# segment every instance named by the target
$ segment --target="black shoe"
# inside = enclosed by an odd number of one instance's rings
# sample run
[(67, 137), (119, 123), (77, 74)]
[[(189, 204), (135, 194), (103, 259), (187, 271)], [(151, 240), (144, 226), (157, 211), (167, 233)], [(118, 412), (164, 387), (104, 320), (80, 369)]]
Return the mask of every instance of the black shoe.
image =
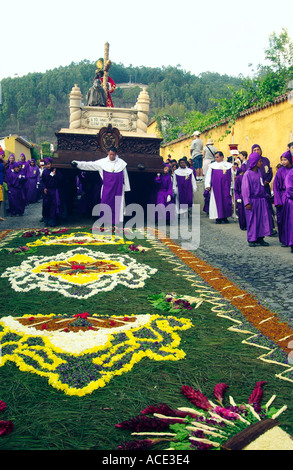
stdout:
[(226, 224), (230, 223), (230, 222), (226, 217), (225, 219), (224, 217), (223, 222)]
[(256, 247), (257, 245), (257, 243), (255, 242), (248, 242), (249, 247)]
[(293, 244), (291, 247), (291, 253), (293, 253)]
[(216, 219), (216, 224), (222, 224), (222, 219)]
[(259, 239), (255, 242), (259, 245), (264, 246), (269, 246), (269, 243), (265, 242), (262, 238), (260, 239)]
[(278, 235), (278, 232), (276, 230), (272, 230), (271, 234), (268, 236), (273, 237), (274, 237)]

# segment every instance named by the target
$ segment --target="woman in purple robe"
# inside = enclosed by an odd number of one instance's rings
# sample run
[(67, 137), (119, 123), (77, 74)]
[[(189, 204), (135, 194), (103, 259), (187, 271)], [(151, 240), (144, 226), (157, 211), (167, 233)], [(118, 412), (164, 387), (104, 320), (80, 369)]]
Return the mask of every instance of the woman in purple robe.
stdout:
[(282, 166), (278, 170), (275, 176), (273, 184), (274, 198), (274, 204), (276, 208), (277, 221), (279, 237), (280, 242), (282, 246), (286, 246), (282, 241), (284, 238), (284, 232), (282, 220), (282, 212), (284, 207), (285, 201), (285, 191), (286, 189), (285, 184), (285, 180), (288, 173), (292, 168), (292, 156), (289, 150), (288, 152), (283, 153), (280, 159)]
[(268, 194), (266, 193), (260, 169), (262, 165), (262, 159), (259, 154), (255, 152), (250, 155), (247, 165), (247, 171), (244, 173), (242, 183), (242, 197), (245, 208), (247, 227), (247, 238), (249, 247), (254, 247), (258, 245), (266, 246), (270, 245), (264, 241), (264, 236), (271, 236), (272, 230), (272, 225), (268, 201)]
[(44, 188), (43, 201), (43, 221), (45, 224), (45, 226), (49, 226), (54, 227), (57, 223), (57, 219), (60, 215), (60, 202), (59, 191), (58, 189), (61, 183), (62, 177), (61, 173), (59, 173), (57, 169), (52, 167), (53, 160), (49, 157), (44, 159), (45, 167), (42, 173), (42, 180)]
[(33, 203), (37, 202), (38, 198), (38, 186), (40, 179), (40, 171), (34, 159), (31, 159), (28, 168), (27, 178), (28, 176), (28, 184), (27, 199), (28, 203)]
[(16, 162), (12, 164), (12, 170), (7, 176), (6, 182), (8, 187), (8, 191), (9, 199), (8, 197), (10, 216), (21, 216), (24, 214), (26, 202), (24, 198), (24, 193), (23, 189), (27, 178), (23, 175), (21, 173), (20, 165)]
[(290, 169), (287, 173), (285, 181), (285, 188), (284, 207), (282, 211), (281, 223), (282, 225), (282, 235), (281, 242), (286, 246), (291, 247), (291, 253), (293, 253), (293, 169)]
[[(268, 158), (263, 156), (261, 147), (257, 144), (253, 144), (251, 152), (254, 153), (258, 153), (260, 156), (262, 160), (262, 165), (260, 169), (264, 186), (265, 191), (268, 196), (268, 202), (269, 208), (271, 215), (271, 219), (272, 217), (271, 223), (273, 228), (275, 227), (274, 216), (273, 201), (270, 184), (273, 178), (273, 171), (271, 166), (270, 161)], [(278, 233), (274, 230), (272, 230), (272, 235), (276, 235)]]
[(235, 178), (234, 187), (234, 191), (235, 201), (237, 205), (237, 211), (239, 226), (241, 230), (246, 230), (247, 228), (245, 210), (242, 198), (242, 196), (241, 192), (243, 176), (247, 168), (246, 164), (242, 164)]

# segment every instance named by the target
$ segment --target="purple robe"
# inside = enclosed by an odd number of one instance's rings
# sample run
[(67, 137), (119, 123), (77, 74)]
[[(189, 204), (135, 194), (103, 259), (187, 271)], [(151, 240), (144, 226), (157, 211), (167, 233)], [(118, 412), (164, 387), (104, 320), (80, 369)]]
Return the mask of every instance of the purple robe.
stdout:
[(17, 163), (21, 164), (21, 168), (20, 173), (26, 178), (25, 183), (23, 189), (24, 194), (24, 198), (26, 202), (27, 205), (28, 203), (28, 197), (29, 179), (29, 169), (30, 165), (28, 161), (20, 161)]
[[(156, 177), (155, 182), (158, 186), (158, 188), (156, 198), (156, 205), (162, 204), (163, 205), (167, 208), (169, 204), (174, 204), (173, 191), (173, 186), (171, 174), (167, 173)], [(163, 213), (159, 210), (158, 217), (159, 219), (164, 218), (165, 214)], [(171, 214), (171, 219), (173, 219), (174, 215), (172, 210), (172, 214), (168, 212), (166, 212), (168, 218)], [(168, 195), (170, 200), (168, 201), (167, 202), (168, 197)]]
[[(102, 180), (101, 203), (108, 207), (109, 210), (101, 211), (105, 213), (103, 217), (105, 224), (117, 224), (123, 221), (124, 211), (124, 191), (130, 191), (130, 186), (126, 166), (128, 165), (116, 154), (115, 159), (112, 159), (108, 156), (100, 160), (89, 162), (79, 162), (75, 161), (79, 170), (84, 171), (99, 171)], [(109, 213), (111, 209), (111, 219)]]
[[(121, 219), (121, 215), (123, 200), (123, 182), (124, 178), (123, 171), (117, 172), (108, 172), (103, 169), (103, 183), (101, 199), (101, 204), (107, 204), (111, 209), (112, 215), (112, 219), (111, 223), (115, 225), (119, 223)], [(111, 221), (106, 221), (109, 223)]]
[(188, 205), (188, 207), (191, 207), (193, 203), (193, 190), (191, 178), (191, 174), (188, 179), (184, 176), (180, 176), (176, 174), (175, 173), (176, 182), (178, 190), (178, 201), (179, 205)]
[[(209, 217), (212, 219), (225, 219), (232, 216), (233, 212), (232, 198), (231, 193), (231, 185), (232, 175), (231, 171), (232, 165), (225, 162), (218, 163), (214, 163), (210, 164), (206, 174), (205, 187), (210, 187), (211, 191), (209, 211)], [(225, 168), (221, 168), (224, 164)]]
[(156, 204), (161, 204), (165, 205), (165, 206), (171, 202), (171, 201), (167, 202), (168, 195), (169, 197), (170, 195), (172, 200), (173, 198), (173, 191), (172, 178), (170, 174), (169, 173), (167, 174), (163, 174), (160, 176), (156, 177), (155, 181), (158, 186), (158, 188), (156, 200)]
[(284, 207), (282, 212), (282, 216), (281, 220), (282, 230), (280, 240), (284, 245), (289, 246), (293, 246), (293, 169), (290, 169), (287, 174), (285, 181)]
[(40, 171), (37, 165), (31, 166), (33, 165), (29, 165), (28, 170), (27, 176), (28, 178), (28, 184), (27, 199), (28, 203), (33, 203), (37, 202), (38, 198), (38, 191), (37, 184), (39, 183), (40, 179)]
[(207, 213), (208, 216), (209, 212), (210, 196), (210, 191), (206, 190), (205, 190), (203, 194), (204, 200), (204, 202), (203, 211)]
[(56, 223), (56, 219), (60, 214), (60, 200), (58, 188), (61, 178), (61, 176), (57, 169), (56, 176), (52, 176), (51, 173), (54, 170), (45, 168), (42, 174), (42, 181), (45, 189), (47, 189), (47, 194), (43, 193), (43, 218), (45, 223), (54, 224)]
[(273, 183), (274, 197), (274, 204), (276, 208), (277, 221), (279, 237), (280, 242), (284, 237), (282, 221), (282, 212), (284, 208), (285, 200), (285, 193), (286, 189), (285, 184), (285, 180), (288, 173), (291, 169), (284, 167), (280, 167), (277, 172)]
[(7, 176), (7, 180), (6, 180), (8, 188), (8, 193), (9, 197), (8, 197), (10, 213), (13, 216), (19, 215), (23, 215), (25, 209), (26, 201), (24, 197), (24, 191), (23, 191), (26, 180), (26, 178), (18, 172), (11, 171)]
[(85, 171), (80, 173), (79, 179), (81, 182), (82, 190), (82, 194), (80, 199), (78, 203), (78, 212), (84, 216), (91, 216), (95, 205), (99, 204), (101, 196), (101, 188), (102, 184), (100, 176), (98, 174), (98, 179), (96, 172)]
[[(237, 205), (237, 211), (239, 226), (241, 230), (246, 230), (247, 226), (246, 221), (245, 208), (243, 203), (241, 191), (242, 185), (243, 175), (239, 174), (235, 177), (234, 188), (235, 201)], [(241, 200), (241, 202), (237, 202), (237, 200)]]
[[(268, 203), (268, 196), (263, 185), (261, 183), (261, 173), (258, 169), (257, 173), (249, 168), (243, 176), (242, 185), (242, 197), (245, 208), (247, 226), (247, 238), (248, 242), (254, 242), (261, 238), (271, 235), (273, 226), (272, 225), (272, 220), (270, 216), (270, 211)], [(251, 210), (246, 209), (247, 204), (253, 205)]]

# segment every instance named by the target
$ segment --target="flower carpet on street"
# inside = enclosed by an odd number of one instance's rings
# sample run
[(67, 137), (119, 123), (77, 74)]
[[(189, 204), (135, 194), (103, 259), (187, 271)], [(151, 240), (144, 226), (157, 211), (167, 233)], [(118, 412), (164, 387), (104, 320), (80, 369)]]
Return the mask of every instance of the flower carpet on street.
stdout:
[(8, 360), (15, 362), (21, 370), (32, 372), (48, 378), (51, 385), (70, 395), (82, 396), (104, 386), (115, 376), (127, 372), (144, 357), (159, 361), (178, 360), (184, 358), (185, 353), (177, 347), (180, 345), (180, 337), (177, 332), (191, 327), (191, 322), (173, 317), (166, 317), (143, 315), (138, 318), (91, 317), (86, 312), (72, 317), (61, 317), (56, 315), (18, 318), (6, 317), (0, 321), (0, 338), (2, 345), (2, 366)]
[(41, 291), (57, 291), (67, 297), (75, 297), (79, 299), (84, 299), (104, 291), (112, 291), (119, 283), (131, 289), (144, 287), (145, 280), (157, 271), (148, 266), (138, 263), (127, 255), (108, 254), (101, 252), (97, 252), (84, 248), (79, 248), (74, 250), (47, 257), (43, 256), (35, 256), (29, 257), (19, 265), (7, 269), (2, 275), (2, 277), (7, 277), (12, 287), (15, 291), (26, 292), (33, 289), (38, 289)]
[(116, 235), (109, 236), (103, 235), (103, 231), (98, 235), (90, 233), (82, 232), (77, 232), (75, 233), (68, 233), (61, 235), (49, 234), (38, 239), (33, 242), (28, 242), (27, 244), (28, 246), (57, 245), (65, 246), (82, 245), (96, 245), (121, 244), (125, 243), (124, 239), (120, 237), (118, 239)]
[[(93, 234), (90, 228), (7, 231), (0, 236), (0, 292), (2, 301), (0, 308), (0, 401), (6, 404), (3, 421), (8, 422), (0, 433), (0, 449), (80, 449), (103, 450), (154, 447), (160, 449), (184, 447), (194, 451), (200, 448), (217, 449), (256, 422), (275, 419), (274, 431), (292, 433), (293, 412), (292, 403), (293, 366), (289, 359), (291, 331), (288, 325), (225, 277), (171, 240), (156, 233), (141, 238), (143, 231), (129, 241), (124, 232)], [(216, 384), (228, 383), (237, 404), (231, 399), (228, 407), (206, 399), (213, 409), (201, 410), (200, 420), (182, 412), (182, 388), (203, 399), (213, 393)], [(256, 383), (266, 384), (260, 394), (270, 405), (257, 411), (247, 399)], [(121, 424), (131, 421), (158, 424), (158, 428), (132, 428)], [(141, 435), (129, 438), (129, 430), (136, 432), (169, 433), (173, 436)], [(208, 418), (202, 414), (219, 412), (226, 427), (221, 428), (214, 415)], [(197, 422), (206, 419), (204, 434)], [(232, 423), (236, 424), (237, 432), (231, 432)], [(216, 386), (217, 399), (222, 389)], [(180, 420), (171, 424), (170, 417)]]

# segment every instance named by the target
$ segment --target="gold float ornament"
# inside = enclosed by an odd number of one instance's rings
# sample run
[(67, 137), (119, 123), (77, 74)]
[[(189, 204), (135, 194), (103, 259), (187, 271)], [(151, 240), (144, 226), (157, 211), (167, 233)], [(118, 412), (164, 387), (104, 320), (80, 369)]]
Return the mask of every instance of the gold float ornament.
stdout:
[(97, 62), (96, 63), (97, 70), (95, 71), (98, 72), (103, 71), (104, 63), (104, 62), (103, 58), (99, 58)]

